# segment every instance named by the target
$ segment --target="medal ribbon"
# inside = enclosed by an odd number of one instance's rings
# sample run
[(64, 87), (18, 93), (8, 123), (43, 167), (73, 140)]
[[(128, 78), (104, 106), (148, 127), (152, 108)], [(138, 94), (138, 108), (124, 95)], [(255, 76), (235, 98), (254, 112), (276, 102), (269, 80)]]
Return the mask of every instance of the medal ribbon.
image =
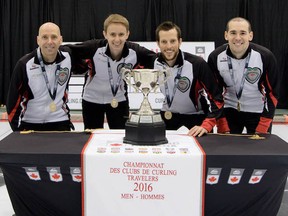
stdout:
[(239, 91), (237, 92), (236, 88), (236, 84), (233, 71), (232, 61), (230, 56), (227, 56), (228, 64), (230, 75), (231, 78), (234, 84), (235, 92), (236, 92), (236, 96), (238, 100), (240, 99), (243, 91), (245, 78), (247, 73), (248, 66), (250, 59), (251, 54), (250, 52), (246, 58), (244, 70), (242, 77), (242, 78)]
[[(116, 85), (114, 85), (112, 71), (109, 59), (107, 56), (107, 60), (108, 70), (109, 78), (111, 89), (111, 90), (114, 98), (117, 93), (121, 80), (121, 71), (118, 75), (118, 76), (117, 80)], [(125, 64), (125, 60), (124, 58), (124, 62)]]
[(59, 77), (60, 69), (60, 64), (57, 64), (57, 66), (55, 72), (55, 80), (54, 84), (53, 93), (51, 93), (51, 88), (47, 75), (44, 63), (40, 52), (40, 48), (38, 46), (37, 51), (37, 55), (41, 68), (42, 72), (46, 85), (47, 89), (52, 100), (54, 101), (56, 97), (57, 91), (57, 89), (58, 85), (57, 85)]
[[(167, 82), (165, 82), (165, 91), (168, 107), (170, 108), (171, 105), (173, 101), (175, 95), (179, 80), (180, 80), (183, 66), (179, 68), (178, 68), (176, 77), (174, 78), (174, 82), (173, 93), (170, 98), (169, 90)], [(166, 73), (164, 73), (164, 74), (166, 78)]]

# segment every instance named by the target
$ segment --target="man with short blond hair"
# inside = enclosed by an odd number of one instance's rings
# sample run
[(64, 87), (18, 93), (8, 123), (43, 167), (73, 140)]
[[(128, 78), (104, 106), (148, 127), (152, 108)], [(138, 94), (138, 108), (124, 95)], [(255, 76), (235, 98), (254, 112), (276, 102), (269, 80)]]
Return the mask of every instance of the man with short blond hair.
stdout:
[(91, 64), (90, 70), (86, 77), (86, 79), (83, 91), (82, 110), (84, 125), (84, 129), (89, 129), (104, 128), (104, 119), (106, 115), (108, 125), (110, 129), (125, 129), (125, 124), (129, 116), (129, 105), (127, 87), (126, 83), (123, 80), (120, 72), (123, 67), (131, 69), (134, 68), (153, 68), (153, 62), (155, 55), (155, 53), (143, 47), (136, 43), (128, 41), (128, 38), (130, 34), (128, 20), (123, 16), (119, 14), (111, 14), (105, 19), (103, 29), (103, 35), (105, 39), (97, 39), (85, 41), (83, 43), (67, 45), (72, 49), (73, 55), (80, 59), (87, 59)]

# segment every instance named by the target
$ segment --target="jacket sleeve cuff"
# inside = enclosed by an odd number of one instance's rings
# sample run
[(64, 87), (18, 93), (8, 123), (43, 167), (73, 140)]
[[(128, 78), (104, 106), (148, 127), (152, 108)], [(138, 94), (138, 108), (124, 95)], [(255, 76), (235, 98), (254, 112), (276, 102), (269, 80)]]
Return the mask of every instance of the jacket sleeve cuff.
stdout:
[(257, 127), (256, 128), (256, 132), (259, 133), (267, 133), (272, 121), (273, 120), (268, 118), (262, 117), (260, 117), (260, 120)]
[(230, 129), (228, 125), (227, 119), (224, 117), (220, 118), (217, 120), (217, 133), (223, 133), (230, 132)]
[(202, 122), (201, 127), (202, 127), (208, 131), (209, 132), (211, 132), (213, 128), (216, 124), (216, 119), (214, 118), (207, 118)]

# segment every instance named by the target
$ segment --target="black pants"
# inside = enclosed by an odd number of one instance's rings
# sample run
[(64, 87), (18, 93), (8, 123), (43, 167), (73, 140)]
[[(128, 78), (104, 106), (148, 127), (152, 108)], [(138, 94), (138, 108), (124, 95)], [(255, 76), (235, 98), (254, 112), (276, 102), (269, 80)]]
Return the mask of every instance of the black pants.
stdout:
[(127, 101), (119, 102), (117, 108), (113, 108), (110, 104), (101, 104), (93, 103), (83, 100), (82, 101), (82, 111), (84, 124), (84, 128), (87, 129), (91, 129), (104, 128), (104, 121), (105, 113), (107, 119), (108, 125), (110, 129), (123, 129), (125, 128), (125, 124), (129, 116), (129, 106)]
[(176, 130), (183, 126), (188, 127), (186, 128), (190, 129), (194, 126), (198, 125), (198, 126), (202, 124), (203, 120), (205, 119), (205, 115), (204, 114), (200, 114), (188, 115), (184, 114), (172, 113), (172, 118), (168, 120), (166, 118), (165, 120), (164, 113), (166, 112), (161, 111), (160, 114), (166, 125), (166, 129), (169, 130)]
[(20, 129), (21, 131), (26, 130), (43, 131), (71, 131), (72, 128), (74, 131), (74, 127), (72, 123), (68, 120), (66, 121), (55, 122), (41, 123), (33, 123), (21, 122)]
[[(225, 108), (224, 111), (228, 124), (228, 125), (230, 129), (230, 133), (237, 134), (241, 134), (243, 131), (245, 127), (246, 129), (248, 134), (254, 134), (258, 125), (259, 121), (260, 121), (261, 113), (242, 112), (238, 112), (236, 109), (230, 108)], [(269, 132), (271, 133), (272, 125), (272, 123), (268, 131)]]

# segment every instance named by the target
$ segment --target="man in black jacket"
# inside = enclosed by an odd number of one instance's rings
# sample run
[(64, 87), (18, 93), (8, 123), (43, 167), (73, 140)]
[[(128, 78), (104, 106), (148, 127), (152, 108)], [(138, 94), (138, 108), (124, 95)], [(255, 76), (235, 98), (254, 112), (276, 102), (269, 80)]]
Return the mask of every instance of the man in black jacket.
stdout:
[(22, 57), (17, 63), (14, 69), (10, 84), (6, 106), (8, 115), (9, 122), (13, 131), (21, 130), (56, 131), (69, 131), (73, 126), (70, 119), (69, 109), (67, 105), (68, 89), (68, 81), (70, 80), (72, 60), (69, 49), (60, 46), (63, 40), (58, 26), (50, 21), (40, 26), (37, 38), (37, 43), (39, 47), (32, 52)]

